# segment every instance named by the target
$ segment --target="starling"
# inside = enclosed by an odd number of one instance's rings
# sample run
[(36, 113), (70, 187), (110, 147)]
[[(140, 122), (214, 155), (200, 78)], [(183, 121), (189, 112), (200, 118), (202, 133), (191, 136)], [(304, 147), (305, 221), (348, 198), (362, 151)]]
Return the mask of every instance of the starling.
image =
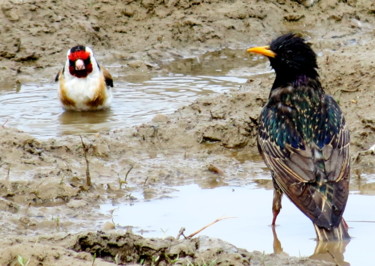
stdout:
[(317, 68), (316, 55), (304, 39), (294, 34), (289, 33), (281, 36), (272, 41), (269, 46), (249, 48), (247, 52), (261, 54), (269, 58), (272, 67), (276, 73), (276, 77), (270, 92), (268, 101), (260, 113), (257, 141), (260, 154), (271, 171), (274, 188), (272, 225), (274, 226), (281, 207), (281, 201), (283, 193), (312, 221), (319, 241), (325, 241), (349, 239), (348, 227), (342, 216), (348, 199), (350, 171), (349, 144), (350, 138), (343, 114), (335, 100), (324, 92), (319, 79)]

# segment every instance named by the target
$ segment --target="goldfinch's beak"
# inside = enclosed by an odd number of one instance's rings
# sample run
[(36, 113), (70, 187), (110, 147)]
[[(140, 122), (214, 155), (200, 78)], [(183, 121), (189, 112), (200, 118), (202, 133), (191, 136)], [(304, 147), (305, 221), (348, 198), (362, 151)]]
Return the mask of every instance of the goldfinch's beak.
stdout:
[(271, 50), (269, 46), (264, 46), (260, 47), (255, 47), (247, 49), (247, 52), (252, 53), (256, 53), (269, 57), (274, 58), (276, 55), (276, 53)]
[(85, 65), (83, 60), (79, 59), (77, 59), (75, 63), (75, 69), (78, 70), (83, 70), (85, 69)]

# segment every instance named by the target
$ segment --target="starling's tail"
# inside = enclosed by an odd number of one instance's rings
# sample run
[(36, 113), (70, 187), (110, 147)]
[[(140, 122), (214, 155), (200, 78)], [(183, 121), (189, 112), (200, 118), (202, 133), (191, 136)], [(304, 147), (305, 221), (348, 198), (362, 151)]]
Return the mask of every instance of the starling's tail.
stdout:
[(346, 220), (342, 219), (339, 225), (336, 227), (329, 229), (321, 227), (318, 227), (315, 223), (314, 226), (317, 236), (317, 240), (320, 241), (336, 241), (349, 240), (350, 238), (348, 231), (348, 226), (345, 221)]

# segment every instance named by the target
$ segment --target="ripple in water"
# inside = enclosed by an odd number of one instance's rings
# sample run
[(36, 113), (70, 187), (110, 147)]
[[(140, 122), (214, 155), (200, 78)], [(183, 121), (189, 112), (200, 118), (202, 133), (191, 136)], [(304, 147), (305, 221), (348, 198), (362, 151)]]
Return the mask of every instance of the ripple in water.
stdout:
[(45, 138), (71, 134), (77, 134), (94, 133), (99, 131), (132, 126), (147, 122), (157, 114), (170, 114), (180, 107), (192, 102), (199, 96), (225, 92), (233, 88), (239, 87), (241, 83), (247, 82), (245, 78), (225, 76), (221, 77), (211, 76), (194, 76), (179, 74), (170, 74), (166, 76), (158, 76), (146, 81), (133, 83), (129, 82), (116, 82), (114, 90), (114, 99), (110, 110), (97, 112), (65, 112), (61, 107), (57, 95), (57, 84), (48, 83), (40, 84), (23, 84), (18, 92), (0, 91), (0, 103), (3, 107), (0, 113), (0, 123), (10, 127), (14, 127), (29, 133), (36, 137)]

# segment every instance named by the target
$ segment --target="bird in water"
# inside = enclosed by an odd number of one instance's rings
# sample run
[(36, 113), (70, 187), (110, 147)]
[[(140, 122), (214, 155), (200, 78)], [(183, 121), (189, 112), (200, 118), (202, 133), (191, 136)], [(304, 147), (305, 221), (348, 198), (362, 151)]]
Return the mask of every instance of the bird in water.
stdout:
[(320, 82), (317, 70), (316, 54), (302, 37), (290, 33), (281, 36), (272, 41), (269, 46), (248, 48), (247, 52), (260, 54), (266, 56), (276, 73), (276, 77), (270, 92), (268, 101), (261, 111), (258, 123), (258, 134), (257, 139), (258, 149), (266, 164), (271, 170), (274, 188), (272, 225), (275, 226), (276, 219), (282, 207), (281, 200), (284, 193), (313, 223), (319, 241), (327, 241), (349, 239), (348, 227), (342, 216), (344, 212), (349, 193), (350, 163), (349, 151), (350, 135), (342, 112), (336, 101), (330, 96), (325, 93)]
[(78, 45), (68, 50), (66, 62), (64, 67), (57, 75), (55, 80), (59, 82), (59, 97), (64, 109), (78, 111), (93, 111), (109, 108), (112, 98), (111, 86), (113, 88), (113, 80), (111, 74), (103, 67), (98, 64), (93, 54), (93, 51), (88, 47)]

